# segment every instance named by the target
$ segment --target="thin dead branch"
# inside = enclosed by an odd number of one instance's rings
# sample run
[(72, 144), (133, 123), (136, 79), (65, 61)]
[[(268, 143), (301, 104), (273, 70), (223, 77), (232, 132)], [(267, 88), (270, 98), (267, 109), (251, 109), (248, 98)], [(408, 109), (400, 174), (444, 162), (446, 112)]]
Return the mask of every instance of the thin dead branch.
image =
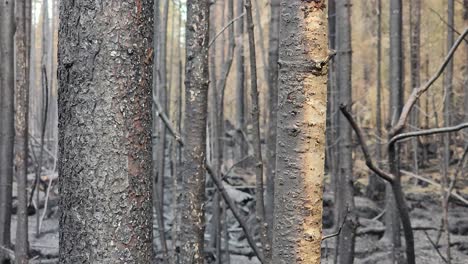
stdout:
[(248, 229), (247, 225), (240, 215), (234, 203), (227, 192), (224, 186), (219, 177), (216, 176), (213, 170), (210, 165), (206, 164), (206, 169), (208, 173), (218, 189), (226, 203), (231, 210), (234, 216), (240, 225), (247, 239), (248, 243), (261, 263), (265, 263), (263, 257), (252, 236), (252, 232)]
[(393, 144), (397, 142), (407, 138), (421, 136), (438, 134), (445, 133), (453, 132), (461, 130), (465, 128), (468, 128), (468, 121), (467, 123), (463, 123), (458, 125), (449, 127), (435, 128), (423, 130), (404, 133), (399, 134), (391, 138), (388, 144)]
[(362, 132), (358, 125), (357, 124), (354, 119), (348, 111), (346, 105), (343, 104), (339, 106), (341, 111), (347, 119), (355, 132), (357, 136), (358, 142), (361, 147), (366, 163), (366, 164), (372, 171), (385, 180), (389, 182), (393, 182), (394, 178), (395, 177), (391, 174), (381, 169), (375, 165)]
[(214, 43), (219, 36), (228, 28), (236, 21), (243, 17), (246, 13), (244, 11), (242, 14), (228, 22), (227, 25), (224, 26), (213, 38), (208, 45), (208, 48), (210, 48)]
[[(408, 171), (404, 170), (400, 170), (400, 172), (406, 175), (420, 180), (435, 186), (440, 187), (442, 186), (438, 183), (434, 181)], [(450, 195), (457, 199), (463, 203), (468, 206), (468, 200), (467, 200), (457, 193), (451, 190)], [(448, 192), (448, 189), (447, 190)]]
[(416, 102), (432, 85), (441, 75), (444, 70), (449, 63), (455, 52), (460, 45), (464, 39), (467, 34), (468, 36), (468, 27), (463, 32), (457, 39), (434, 75), (424, 84), (418, 88), (413, 90), (413, 91), (409, 97), (403, 108), (399, 119), (397, 123), (389, 132), (390, 138), (400, 133), (405, 127), (407, 119), (412, 109)]
[(438, 247), (432, 240), (428, 234), (427, 231), (423, 230), (425, 231), (423, 231), (426, 236), (426, 237), (433, 247), (444, 262), (444, 263), (448, 263), (446, 259), (442, 254), (438, 248)]
[(169, 119), (162, 109), (162, 108), (159, 103), (159, 102), (155, 96), (154, 94), (153, 96), (153, 101), (156, 108), (156, 112), (163, 122), (168, 129), (171, 134), (175, 139), (181, 146), (184, 146), (184, 142), (182, 138), (176, 131), (173, 127), (170, 120)]

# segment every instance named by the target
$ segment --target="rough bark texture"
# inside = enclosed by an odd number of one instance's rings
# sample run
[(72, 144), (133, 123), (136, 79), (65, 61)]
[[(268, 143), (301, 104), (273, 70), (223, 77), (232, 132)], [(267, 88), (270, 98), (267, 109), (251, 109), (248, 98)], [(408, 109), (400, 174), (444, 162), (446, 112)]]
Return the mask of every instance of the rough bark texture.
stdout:
[(61, 176), (59, 185), (60, 195), (60, 263), (148, 263), (152, 260), (151, 151), (151, 61), (153, 14), (152, 1), (146, 0), (132, 1), (110, 0), (100, 2), (88, 1), (62, 1), (60, 9), (59, 48), (59, 141), (60, 149), (59, 172)]
[(209, 16), (209, 0), (195, 0), (187, 2), (186, 43), (186, 66), (185, 115), (184, 120), (185, 140), (184, 162), (182, 170), (184, 191), (182, 195), (183, 210), (182, 214), (180, 260), (181, 264), (203, 264), (203, 259), (205, 222), (204, 217), (205, 191), (205, 179), (206, 137), (207, 103), (209, 76), (208, 68)]
[[(11, 203), (12, 199), (13, 158), (14, 134), (14, 77), (14, 1), (8, 0), (2, 0), (0, 3), (0, 60), (2, 63), (0, 67), (0, 246), (10, 248)], [(0, 264), (5, 260), (0, 252)]]
[(27, 172), (28, 150), (28, 123), (29, 93), (29, 66), (31, 14), (31, 0), (23, 0), (17, 2), (16, 11), (16, 60), (16, 89), (15, 96), (16, 101), (15, 110), (16, 114), (15, 121), (15, 141), (16, 145), (15, 156), (15, 161), (18, 201), (16, 238), (15, 251), (15, 259), (18, 264), (24, 264), (28, 263), (28, 221), (27, 208), (28, 204), (27, 197)]
[[(402, 4), (401, 0), (390, 0), (390, 58), (389, 62), (390, 90), (389, 119), (388, 123), (390, 126), (396, 123), (400, 114), (403, 102), (402, 67), (402, 40), (401, 36), (402, 32)], [(386, 213), (385, 215), (386, 229), (384, 237), (390, 241), (394, 252), (393, 256), (395, 261), (399, 261), (401, 252), (400, 225), (400, 220), (398, 214), (397, 208), (391, 186), (387, 182), (386, 189)], [(399, 150), (396, 148), (389, 151), (389, 156), (390, 172), (395, 175), (396, 178), (399, 173), (398, 169), (398, 156)]]
[[(336, 223), (343, 223), (342, 229), (338, 241), (338, 263), (344, 264), (353, 263), (354, 256), (355, 230), (357, 227), (357, 220), (354, 211), (353, 165), (352, 152), (352, 129), (346, 118), (340, 115), (339, 122), (340, 129), (338, 133), (340, 139), (338, 147), (340, 152), (339, 172), (338, 185), (336, 191), (337, 218)], [(339, 93), (339, 103), (345, 105), (352, 105), (352, 82), (351, 78), (352, 68), (352, 59), (350, 11), (350, 0), (336, 2), (336, 39), (337, 51), (336, 62), (338, 66), (337, 73), (337, 86)], [(343, 218), (347, 215), (346, 219)]]
[(275, 212), (273, 242), (273, 254), (272, 263), (280, 264), (305, 263), (320, 263), (320, 248), (322, 233), (322, 186), (324, 171), (327, 77), (328, 37), (326, 1), (283, 0), (280, 25), (280, 46), (279, 56), (280, 60), (278, 114), (277, 173), (275, 184)]
[(278, 87), (278, 58), (279, 32), (280, 0), (272, 0), (270, 3), (270, 11), (271, 15), (270, 19), (269, 32), (268, 70), (268, 99), (269, 105), (268, 128), (266, 142), (267, 142), (266, 157), (267, 161), (266, 168), (266, 192), (265, 205), (266, 221), (269, 227), (269, 231), (268, 235), (271, 243), (274, 212), (274, 182), (276, 171), (276, 155), (277, 121)]

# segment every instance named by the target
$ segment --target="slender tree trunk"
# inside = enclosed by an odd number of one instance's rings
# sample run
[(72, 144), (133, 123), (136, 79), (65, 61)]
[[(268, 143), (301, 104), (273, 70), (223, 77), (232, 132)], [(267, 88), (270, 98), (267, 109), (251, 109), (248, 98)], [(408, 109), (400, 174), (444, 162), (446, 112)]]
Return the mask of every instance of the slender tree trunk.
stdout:
[[(382, 5), (381, 0), (377, 0), (377, 57), (376, 88), (376, 136), (377, 140), (376, 149), (376, 159), (380, 164), (383, 158), (382, 153), (382, 128), (382, 75), (381, 71), (382, 57)], [(381, 178), (374, 174), (370, 174), (368, 187), (366, 192), (368, 197), (372, 199), (378, 198), (383, 192), (385, 188), (385, 183)]]
[(180, 249), (180, 263), (185, 264), (201, 264), (205, 261), (203, 257), (204, 247), (204, 229), (205, 177), (206, 139), (207, 106), (209, 77), (208, 66), (209, 12), (209, 0), (194, 0), (187, 3), (186, 44), (186, 77), (184, 129), (186, 133), (183, 170), (183, 185), (184, 191), (182, 195), (183, 210), (182, 215), (182, 230), (180, 239), (183, 243)]
[[(163, 178), (158, 176), (164, 173), (164, 167), (159, 165), (165, 161), (162, 161), (164, 155), (160, 154), (161, 142), (165, 143), (165, 141), (160, 139), (164, 138), (161, 134), (161, 127), (165, 127), (159, 122), (159, 118), (156, 112), (156, 108), (153, 103), (152, 108), (153, 121), (152, 119), (152, 133), (157, 137), (153, 137), (152, 144), (153, 144), (152, 155), (153, 166), (152, 170), (153, 184), (153, 207), (157, 217), (158, 230), (160, 245), (163, 255), (163, 261), (166, 262), (168, 257), (168, 253), (164, 225), (163, 195), (162, 194)], [(156, 95), (156, 99), (160, 100), (159, 95), (160, 97), (162, 82), (162, 78), (161, 67), (163, 58), (160, 54), (163, 46), (162, 44), (162, 22), (161, 15), (160, 0), (155, 0), (153, 4), (154, 13), (153, 18), (153, 37), (154, 61), (152, 86), (152, 94)]]
[[(13, 163), (14, 133), (14, 89), (15, 85), (14, 80), (14, 8), (15, 10), (14, 1), (8, 0), (0, 0), (0, 60), (2, 64), (0, 68), (0, 159), (0, 247), (10, 248), (10, 234), (11, 218), (12, 196)], [(5, 257), (0, 252), (0, 263), (5, 262)]]
[[(450, 235), (448, 217), (448, 199), (446, 204), (446, 189), (449, 185), (448, 179), (449, 179), (450, 149), (450, 142), (451, 140), (450, 133), (443, 134), (443, 147), (442, 182), (441, 186), (443, 209), (444, 207), (443, 221), (445, 233), (446, 251), (446, 258), (448, 263), (451, 264)], [(452, 125), (453, 87), (453, 60), (451, 59), (446, 67), (444, 77), (444, 88), (446, 92), (446, 96), (444, 104), (444, 126), (448, 126)], [(447, 13), (447, 37), (446, 48), (448, 52), (452, 48), (454, 41), (454, 0), (448, 0)]]
[[(337, 199), (336, 203), (338, 212), (337, 223), (344, 223), (338, 241), (338, 263), (344, 264), (353, 263), (354, 257), (355, 231), (357, 227), (357, 220), (354, 211), (353, 165), (352, 154), (352, 127), (342, 115), (339, 119), (340, 126), (339, 135), (340, 141), (338, 146), (340, 153), (339, 176), (337, 190)], [(351, 26), (350, 19), (350, 0), (345, 1), (338, 1), (336, 4), (336, 35), (337, 53), (336, 62), (339, 67), (337, 71), (337, 86), (339, 93), (339, 104), (352, 105), (352, 83), (351, 79), (352, 67)], [(346, 219), (343, 218), (347, 215)]]
[(60, 8), (59, 53), (59, 143), (60, 149), (59, 172), (61, 179), (59, 188), (61, 196), (60, 240), (59, 263), (148, 263), (152, 262), (151, 147), (151, 74), (153, 1), (145, 0), (124, 3), (118, 0), (110, 0), (102, 3), (92, 2), (62, 1)]
[[(465, 121), (468, 121), (468, 43), (465, 43), (465, 58), (466, 56), (465, 62), (464, 83), (464, 113), (465, 113), (464, 117)], [(463, 2), (464, 12), (463, 18), (464, 20), (465, 26), (468, 26), (468, 0), (464, 0)], [(466, 137), (465, 140), (466, 144), (468, 144), (468, 137)]]
[(277, 172), (275, 184), (275, 212), (273, 242), (273, 254), (272, 263), (320, 263), (320, 258), (322, 230), (322, 189), (324, 169), (326, 110), (328, 45), (326, 1), (283, 0), (282, 5), (280, 33), (280, 39), (279, 60), (280, 64), (279, 81), (277, 163)]
[(29, 247), (28, 238), (28, 219), (27, 208), (28, 204), (27, 195), (27, 179), (28, 157), (28, 145), (29, 97), (30, 41), (31, 15), (31, 0), (17, 1), (16, 12), (16, 80), (16, 91), (15, 95), (16, 99), (15, 112), (16, 112), (15, 125), (15, 140), (17, 148), (15, 151), (15, 160), (18, 202), (17, 205), (17, 225), (16, 234), (15, 255), (16, 263), (21, 264), (28, 264), (28, 251)]
[[(168, 264), (168, 253), (165, 230), (164, 211), (164, 193), (165, 177), (166, 149), (167, 145), (166, 136), (166, 127), (163, 122), (158, 122), (158, 133), (159, 137), (157, 146), (156, 161), (155, 165), (157, 169), (156, 182), (157, 194), (152, 195), (158, 195), (157, 199), (159, 204), (157, 205), (159, 209), (158, 217), (159, 219), (158, 226), (164, 262)], [(157, 97), (162, 108), (160, 110), (168, 114), (169, 101), (168, 92), (167, 55), (167, 36), (168, 26), (169, 0), (163, 0), (163, 7), (161, 15), (161, 30), (159, 33), (159, 43), (155, 44), (160, 46), (160, 53), (155, 56), (160, 56), (158, 61), (159, 65), (158, 65), (160, 81), (156, 88)]]
[(267, 148), (266, 153), (267, 157), (266, 176), (266, 192), (265, 205), (266, 221), (269, 227), (268, 234), (271, 245), (274, 211), (274, 182), (276, 171), (276, 153), (277, 123), (278, 93), (278, 63), (279, 31), (279, 26), (280, 22), (279, 18), (280, 12), (280, 0), (272, 0), (270, 3), (270, 13), (271, 13), (269, 29), (268, 74), (269, 72), (268, 79), (268, 95), (269, 111), (268, 126), (266, 142), (267, 142)]
[[(244, 16), (238, 20), (237, 27), (237, 40), (236, 65), (236, 114), (237, 128), (245, 132), (246, 132), (245, 108), (245, 70), (244, 47)], [(241, 143), (240, 150), (240, 156), (243, 157), (247, 155), (248, 151), (248, 145), (244, 143)], [(244, 0), (238, 0), (236, 8), (239, 16), (243, 12), (244, 8)]]
[[(400, 114), (403, 102), (402, 65), (403, 67), (402, 58), (402, 0), (390, 0), (390, 59), (389, 61), (390, 65), (389, 69), (390, 89), (389, 120), (389, 125), (392, 126), (397, 120)], [(398, 213), (396, 204), (391, 185), (387, 182), (386, 189), (386, 212), (385, 217), (386, 229), (384, 237), (389, 240), (393, 249), (393, 261), (400, 262), (402, 257), (401, 252), (400, 223), (400, 219)], [(389, 150), (388, 158), (390, 166), (391, 173), (397, 177), (399, 173), (399, 166), (398, 162), (399, 150), (397, 146), (395, 149)]]
[[(216, 175), (220, 175), (221, 161), (219, 158), (220, 144), (219, 137), (223, 136), (219, 132), (218, 128), (219, 116), (219, 102), (217, 86), (217, 70), (216, 59), (218, 51), (216, 43), (215, 41), (209, 50), (210, 68), (209, 67), (210, 80), (210, 92), (209, 90), (210, 101), (209, 106), (212, 110), (209, 111), (209, 116), (211, 125), (208, 129), (210, 134), (209, 137), (211, 154), (210, 157), (216, 171)], [(215, 249), (216, 263), (219, 263), (221, 255), (220, 246), (221, 242), (220, 233), (220, 198), (219, 193), (215, 188), (212, 201), (212, 223), (209, 228), (210, 238), (211, 236), (210, 247)], [(217, 32), (216, 22), (217, 24), (217, 5), (213, 2), (210, 7), (210, 39), (213, 39)], [(219, 50), (221, 54), (224, 47), (221, 46)]]
[[(420, 28), (421, 20), (420, 16), (421, 12), (421, 0), (411, 0), (410, 3), (410, 55), (411, 77), (411, 85), (412, 89), (417, 89), (420, 85)], [(419, 153), (418, 138), (414, 137), (412, 140), (413, 158), (413, 170), (415, 174), (419, 174)], [(413, 108), (410, 118), (410, 124), (414, 127), (419, 128), (419, 110), (417, 106)]]
[(252, 137), (252, 143), (254, 152), (256, 181), (256, 215), (257, 221), (260, 227), (260, 238), (262, 246), (262, 252), (267, 263), (271, 262), (271, 246), (268, 237), (268, 227), (265, 218), (264, 190), (263, 177), (263, 161), (261, 148), (260, 127), (260, 113), (259, 94), (257, 86), (257, 68), (255, 44), (254, 26), (252, 12), (252, 4), (251, 0), (246, 0), (245, 4), (247, 19), (249, 50), (250, 59), (251, 99)]

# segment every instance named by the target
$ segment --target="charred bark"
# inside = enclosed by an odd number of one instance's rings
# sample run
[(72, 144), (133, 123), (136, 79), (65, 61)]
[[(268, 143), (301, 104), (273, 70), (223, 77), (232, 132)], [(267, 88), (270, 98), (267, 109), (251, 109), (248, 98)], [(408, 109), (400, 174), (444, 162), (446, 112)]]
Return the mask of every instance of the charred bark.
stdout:
[(27, 195), (27, 176), (28, 148), (29, 96), (30, 42), (31, 14), (31, 0), (17, 1), (16, 12), (16, 63), (16, 88), (15, 97), (16, 101), (15, 110), (16, 114), (15, 119), (15, 141), (16, 145), (15, 156), (15, 162), (18, 200), (17, 213), (17, 222), (15, 252), (15, 259), (18, 264), (24, 264), (28, 263), (28, 251), (29, 247), (28, 238), (28, 219), (27, 208), (28, 204)]
[(195, 0), (187, 2), (186, 45), (186, 64), (185, 73), (186, 78), (184, 127), (186, 138), (184, 154), (184, 161), (182, 169), (183, 185), (182, 203), (184, 208), (182, 214), (181, 237), (182, 244), (180, 250), (180, 263), (187, 264), (204, 263), (203, 253), (204, 247), (204, 233), (205, 175), (206, 143), (207, 104), (209, 83), (208, 60), (209, 22), (209, 0)]

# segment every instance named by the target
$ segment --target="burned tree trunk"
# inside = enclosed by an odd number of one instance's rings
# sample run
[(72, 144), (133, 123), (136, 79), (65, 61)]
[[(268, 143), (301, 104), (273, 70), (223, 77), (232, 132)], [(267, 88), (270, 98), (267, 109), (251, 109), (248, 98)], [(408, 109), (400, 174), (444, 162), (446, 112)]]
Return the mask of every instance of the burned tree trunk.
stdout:
[(184, 161), (182, 169), (184, 191), (182, 197), (183, 210), (182, 215), (180, 259), (181, 264), (204, 264), (203, 254), (204, 250), (204, 228), (205, 178), (206, 138), (207, 106), (209, 77), (208, 64), (209, 10), (209, 0), (194, 0), (187, 3), (186, 42), (186, 64), (185, 116), (184, 120), (185, 140)]
[[(402, 63), (402, 0), (390, 0), (390, 57), (389, 64), (390, 92), (389, 117), (388, 123), (391, 128), (395, 124), (400, 114), (403, 102)], [(386, 229), (384, 237), (390, 241), (392, 245), (393, 251), (392, 255), (395, 261), (399, 262), (401, 258), (400, 219), (398, 215), (397, 207), (391, 185), (387, 182), (386, 189), (386, 212), (385, 217)], [(399, 150), (398, 146), (394, 145), (388, 151), (388, 160), (390, 168), (390, 172), (394, 175), (399, 175), (399, 166), (398, 162)]]
[(322, 235), (322, 184), (324, 172), (324, 158), (326, 113), (327, 65), (329, 57), (328, 50), (326, 1), (283, 0), (280, 26), (279, 63), (280, 67), (279, 78), (277, 168), (277, 173), (275, 183), (275, 213), (273, 243), (273, 254), (272, 263), (320, 263), (320, 247)]
[[(10, 248), (10, 235), (12, 195), (13, 161), (14, 135), (14, 47), (14, 1), (6, 0), (0, 1), (0, 60), (2, 64), (0, 67), (0, 247)], [(0, 251), (0, 263), (4, 262), (5, 258)]]
[(15, 259), (17, 263), (22, 264), (28, 263), (28, 252), (29, 246), (28, 241), (27, 188), (28, 135), (29, 107), (29, 76), (30, 62), (29, 58), (30, 52), (31, 5), (31, 0), (17, 1), (16, 30), (16, 90), (15, 94), (16, 100), (15, 110), (16, 114), (15, 121), (15, 140), (16, 144), (15, 157), (16, 176), (18, 200), (16, 240), (15, 251)]
[(268, 69), (269, 70), (268, 81), (268, 95), (269, 109), (267, 139), (266, 137), (267, 147), (266, 153), (267, 157), (266, 172), (266, 188), (265, 206), (266, 220), (269, 227), (269, 233), (268, 235), (271, 243), (274, 212), (274, 182), (276, 171), (276, 151), (277, 125), (278, 91), (278, 56), (279, 32), (280, 0), (271, 0), (270, 7), (271, 16), (270, 20), (269, 37)]
[[(336, 190), (337, 218), (336, 223), (343, 223), (341, 234), (338, 238), (338, 263), (346, 264), (353, 263), (354, 256), (355, 230), (357, 227), (357, 220), (354, 211), (353, 165), (352, 152), (352, 131), (351, 127), (345, 118), (340, 115), (339, 122), (340, 129), (338, 133), (340, 140), (338, 147), (340, 159), (339, 165), (338, 184)], [(351, 105), (352, 101), (352, 82), (351, 78), (352, 68), (352, 59), (350, 9), (351, 5), (349, 0), (345, 1), (336, 1), (336, 39), (337, 51), (336, 62), (338, 66), (336, 74), (337, 76), (337, 86), (339, 100), (340, 104)]]
[(109, 0), (102, 3), (63, 1), (60, 8), (59, 51), (59, 144), (60, 148), (59, 173), (61, 177), (59, 187), (61, 196), (60, 207), (60, 263), (148, 263), (152, 262), (151, 149), (151, 74), (153, 2), (148, 0), (132, 2)]

